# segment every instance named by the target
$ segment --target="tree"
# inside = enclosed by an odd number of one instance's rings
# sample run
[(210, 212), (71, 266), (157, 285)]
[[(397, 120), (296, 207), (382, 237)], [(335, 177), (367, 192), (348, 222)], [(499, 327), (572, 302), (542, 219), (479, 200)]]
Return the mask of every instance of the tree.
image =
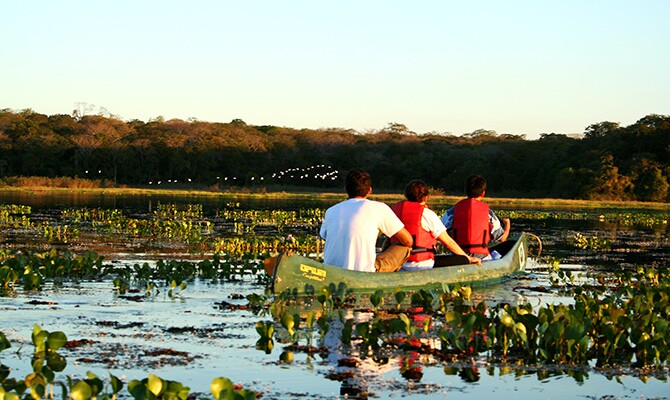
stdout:
[[(121, 141), (125, 137), (132, 131), (130, 126), (122, 121), (101, 116), (84, 116), (79, 120), (84, 129), (79, 133), (70, 137), (70, 141), (77, 147), (81, 156), (83, 162), (83, 166), (79, 165), (78, 158), (75, 158), (75, 167), (80, 167), (86, 170), (93, 168), (101, 171), (106, 170), (111, 166), (111, 173), (106, 174), (116, 182), (117, 178), (119, 157), (125, 146)], [(93, 155), (99, 148), (104, 148), (109, 157), (108, 160), (95, 159)]]
[(600, 162), (600, 168), (596, 173), (592, 183), (587, 190), (586, 197), (592, 200), (630, 200), (632, 197), (631, 193), (633, 186), (631, 179), (629, 177), (619, 174), (619, 169), (614, 163), (611, 155), (604, 155)]
[(590, 125), (586, 128), (585, 133), (585, 138), (601, 138), (607, 135), (617, 131), (620, 127), (620, 123), (606, 121), (595, 124)]
[(666, 176), (664, 176), (661, 167), (656, 163), (644, 158), (636, 161), (633, 171), (633, 181), (634, 187), (633, 191), (637, 199), (643, 201), (663, 201), (667, 198), (670, 187)]
[(216, 183), (216, 177), (237, 176), (236, 186), (246, 177), (265, 177), (268, 184), (340, 187), (341, 175), (327, 182), (310, 179), (269, 179), (273, 173), (318, 165), (331, 171), (346, 171), (353, 167), (364, 167), (372, 173), (377, 190), (400, 193), (410, 179), (422, 178), (430, 185), (451, 194), (462, 194), (462, 184), (469, 174), (485, 175), (490, 183), (490, 190), (497, 195), (532, 197), (543, 196), (621, 200), (667, 201), (670, 196), (670, 117), (656, 114), (647, 115), (629, 127), (620, 127), (618, 123), (602, 122), (587, 127), (588, 138), (580, 139), (558, 134), (542, 134), (539, 140), (526, 140), (523, 136), (503, 134), (481, 129), (462, 136), (431, 134), (417, 135), (401, 123), (390, 123), (381, 130), (362, 133), (342, 128), (295, 129), (270, 125), (260, 126), (250, 125), (239, 119), (224, 123), (158, 118), (147, 123), (136, 120), (125, 122), (113, 117), (103, 108), (95, 115), (91, 105), (82, 102), (72, 115), (41, 115), (29, 109), (20, 111), (0, 110), (0, 160), (6, 161), (1, 172), (7, 175), (85, 176), (84, 171), (89, 170), (89, 177), (114, 179), (117, 183), (131, 185), (170, 179), (184, 182), (187, 178), (210, 186)]
[(79, 120), (84, 117), (91, 114), (95, 108), (95, 106), (91, 104), (84, 102), (78, 102), (76, 103), (75, 104), (75, 108), (72, 112), (72, 117), (77, 120)]
[(637, 121), (634, 125), (640, 125), (656, 129), (666, 129), (670, 128), (670, 116), (666, 115), (650, 114)]
[(594, 175), (593, 171), (587, 168), (582, 168), (566, 167), (559, 171), (552, 185), (551, 195), (560, 198), (567, 198), (571, 199), (582, 198), (586, 198), (589, 186), (593, 180)]
[(400, 123), (395, 122), (391, 123), (388, 123), (381, 131), (389, 134), (397, 136), (400, 135), (416, 135), (416, 133), (408, 129), (406, 125)]

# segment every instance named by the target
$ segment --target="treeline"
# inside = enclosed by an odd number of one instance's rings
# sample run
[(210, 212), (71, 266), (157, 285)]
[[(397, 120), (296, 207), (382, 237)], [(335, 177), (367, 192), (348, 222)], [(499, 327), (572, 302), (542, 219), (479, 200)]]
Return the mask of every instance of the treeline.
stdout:
[(362, 167), (371, 171), (376, 189), (401, 191), (410, 179), (422, 178), (431, 186), (448, 194), (462, 194), (464, 179), (471, 174), (483, 174), (489, 182), (489, 192), (497, 196), (616, 200), (670, 201), (670, 116), (651, 114), (624, 128), (615, 122), (601, 122), (588, 126), (581, 139), (557, 133), (543, 134), (536, 140), (526, 140), (524, 135), (502, 135), (492, 131), (480, 130), (461, 136), (430, 133), (417, 135), (401, 124), (393, 123), (378, 131), (362, 133), (347, 129), (329, 128), (313, 130), (271, 126), (254, 126), (239, 120), (223, 123), (175, 120), (123, 121), (110, 115), (43, 115), (30, 110), (0, 110), (0, 177), (5, 183), (18, 176), (63, 177), (95, 180), (130, 186), (167, 185), (184, 185), (225, 188), (230, 187), (304, 187), (341, 190), (343, 174), (352, 167)]

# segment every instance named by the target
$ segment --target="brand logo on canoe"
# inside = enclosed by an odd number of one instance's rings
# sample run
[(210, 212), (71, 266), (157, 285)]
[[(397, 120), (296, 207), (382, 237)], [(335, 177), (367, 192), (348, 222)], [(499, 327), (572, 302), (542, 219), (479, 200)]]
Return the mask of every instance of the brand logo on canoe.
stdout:
[(325, 280), (327, 273), (325, 270), (304, 264), (300, 264), (300, 270), (305, 278), (321, 282)]

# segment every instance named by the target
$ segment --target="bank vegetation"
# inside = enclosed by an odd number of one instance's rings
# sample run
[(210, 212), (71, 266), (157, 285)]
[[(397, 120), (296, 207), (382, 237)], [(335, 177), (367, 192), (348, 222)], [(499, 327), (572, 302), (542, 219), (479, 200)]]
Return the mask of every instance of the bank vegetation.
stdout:
[(137, 120), (125, 121), (107, 113), (89, 114), (74, 111), (72, 115), (45, 115), (29, 110), (0, 110), (0, 186), (123, 187), (196, 188), (209, 190), (273, 191), (310, 189), (327, 192), (341, 192), (343, 174), (353, 167), (363, 167), (372, 173), (376, 190), (400, 193), (409, 179), (422, 178), (438, 193), (462, 195), (464, 178), (472, 174), (482, 174), (489, 180), (489, 193), (508, 197), (663, 202), (670, 201), (670, 116), (653, 114), (645, 116), (630, 126), (607, 121), (592, 124), (579, 136), (543, 132), (537, 140), (527, 140), (524, 135), (499, 134), (494, 131), (480, 130), (459, 136), (432, 132), (419, 134), (398, 123), (391, 123), (377, 131), (360, 132), (342, 128), (300, 129), (267, 125), (250, 125), (238, 119), (225, 123), (157, 119), (146, 122)]

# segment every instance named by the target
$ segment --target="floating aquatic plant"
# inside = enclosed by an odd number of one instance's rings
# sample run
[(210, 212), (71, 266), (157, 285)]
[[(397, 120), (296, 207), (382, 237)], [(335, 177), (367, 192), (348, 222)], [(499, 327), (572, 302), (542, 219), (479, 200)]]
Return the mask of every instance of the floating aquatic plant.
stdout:
[[(76, 380), (69, 376), (66, 377), (67, 385), (57, 381), (56, 373), (61, 372), (67, 367), (67, 360), (56, 352), (67, 343), (67, 336), (61, 331), (49, 332), (35, 324), (31, 338), (35, 348), (31, 362), (33, 372), (22, 379), (10, 378), (10, 369), (0, 363), (0, 400), (15, 400), (28, 399), (39, 400), (56, 398), (53, 392), (54, 386), (60, 386), (63, 399), (83, 400), (100, 399), (116, 399), (124, 388), (123, 381), (110, 373), (108, 384), (92, 372), (88, 371), (85, 378)], [(181, 382), (165, 380), (150, 372), (147, 378), (128, 381), (127, 390), (129, 395), (137, 400), (177, 400), (186, 400), (189, 396), (190, 388)], [(211, 382), (210, 389), (215, 400), (237, 399), (248, 400), (257, 398), (256, 393), (233, 384), (228, 378), (218, 377)], [(4, 334), (0, 331), (0, 352), (12, 347)], [(112, 391), (106, 392), (107, 384)]]
[[(321, 337), (330, 329), (329, 321), (342, 320), (340, 339), (343, 345), (359, 345), (366, 349), (383, 347), (398, 348), (399, 344), (413, 343), (444, 355), (475, 355), (485, 353), (490, 359), (502, 362), (554, 365), (586, 366), (592, 360), (600, 367), (650, 367), (667, 370), (670, 353), (667, 332), (670, 319), (670, 272), (653, 268), (638, 268), (635, 272), (625, 271), (613, 273), (617, 277), (604, 280), (607, 286), (596, 289), (589, 286), (574, 286), (572, 290), (574, 305), (551, 304), (540, 307), (523, 304), (515, 306), (503, 303), (490, 306), (483, 302), (471, 303), (469, 287), (459, 286), (441, 294), (422, 291), (412, 293), (411, 309), (389, 316), (389, 310), (397, 310), (403, 296), (397, 290), (393, 295), (398, 302), (388, 310), (381, 307), (384, 293), (376, 293), (368, 299), (374, 306), (372, 318), (359, 321), (352, 317), (343, 318), (342, 309), (322, 307), (322, 314), (317, 321)], [(302, 337), (311, 336), (312, 325), (290, 326), (284, 322), (295, 317), (280, 307), (277, 316), (294, 341), (299, 329), (311, 330)], [(332, 292), (322, 288), (318, 296), (319, 302), (325, 304)], [(280, 301), (287, 302), (289, 298), (285, 297)]]

